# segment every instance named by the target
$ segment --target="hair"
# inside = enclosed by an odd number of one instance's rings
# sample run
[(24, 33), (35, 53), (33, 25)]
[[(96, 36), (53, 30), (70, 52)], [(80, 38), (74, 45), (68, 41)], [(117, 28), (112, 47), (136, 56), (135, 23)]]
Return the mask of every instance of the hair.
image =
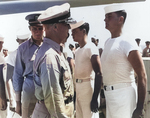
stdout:
[(118, 17), (123, 16), (124, 18), (123, 24), (125, 22), (127, 15), (126, 11), (125, 10), (121, 10), (121, 11), (114, 12), (116, 13)]
[(140, 43), (141, 39), (140, 38), (136, 38), (135, 41), (139, 41)]
[(76, 48), (80, 47), (79, 43), (75, 43), (75, 48), (78, 49)]
[(149, 46), (150, 42), (150, 41), (146, 41), (145, 44), (146, 42), (146, 46), (148, 44)]
[(81, 30), (85, 29), (86, 30), (86, 34), (88, 34), (89, 30), (89, 23), (85, 23), (78, 28)]
[(69, 44), (69, 48), (73, 48), (75, 47), (71, 44)]

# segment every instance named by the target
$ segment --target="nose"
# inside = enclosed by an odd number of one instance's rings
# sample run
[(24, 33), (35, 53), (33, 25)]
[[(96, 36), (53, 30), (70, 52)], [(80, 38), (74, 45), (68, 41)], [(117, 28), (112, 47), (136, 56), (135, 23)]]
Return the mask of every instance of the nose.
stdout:
[(106, 21), (106, 16), (104, 19), (105, 23)]
[(73, 31), (71, 35), (73, 36)]
[(68, 29), (71, 29), (70, 25), (68, 23)]

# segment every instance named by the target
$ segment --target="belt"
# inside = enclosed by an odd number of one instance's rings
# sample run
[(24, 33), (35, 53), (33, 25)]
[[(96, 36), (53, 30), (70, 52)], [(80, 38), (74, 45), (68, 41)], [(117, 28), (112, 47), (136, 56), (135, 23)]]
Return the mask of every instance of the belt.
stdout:
[(76, 83), (80, 83), (90, 81), (92, 79), (89, 78), (87, 79), (76, 79)]
[[(68, 96), (66, 100), (64, 100), (65, 104), (68, 104), (73, 101), (73, 96), (71, 94), (69, 97)], [(43, 104), (44, 102), (44, 100), (38, 100), (39, 105), (40, 104)]]
[(40, 104), (44, 104), (44, 100), (38, 100), (39, 105)]
[(106, 86), (108, 85), (104, 85), (104, 89), (105, 91), (109, 91), (118, 89), (123, 88), (130, 86), (131, 86), (131, 83), (118, 83), (120, 84), (110, 85)]
[(73, 101), (73, 96), (71, 94), (65, 101), (64, 99), (65, 104), (68, 104)]
[(33, 76), (28, 75), (25, 76), (26, 78), (27, 79), (33, 80)]

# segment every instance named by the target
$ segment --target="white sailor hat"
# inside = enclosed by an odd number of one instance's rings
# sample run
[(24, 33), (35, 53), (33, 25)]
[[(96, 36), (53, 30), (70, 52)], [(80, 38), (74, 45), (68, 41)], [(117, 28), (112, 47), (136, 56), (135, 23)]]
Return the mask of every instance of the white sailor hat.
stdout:
[(4, 42), (4, 38), (0, 33), (0, 42)]
[(43, 24), (48, 24), (59, 23), (63, 22), (66, 23), (75, 22), (71, 19), (73, 18), (69, 18), (70, 16), (70, 5), (69, 3), (65, 3), (61, 5), (58, 5), (50, 7), (43, 12), (38, 18), (38, 22), (39, 21)]
[(29, 24), (31, 26), (42, 26), (42, 24), (37, 20), (40, 14), (38, 13), (36, 14), (30, 14), (25, 17), (26, 21), (27, 19)]
[(73, 24), (70, 24), (70, 26), (72, 30), (81, 26), (86, 22), (84, 21), (80, 21)]
[(28, 39), (30, 35), (30, 33), (23, 30), (19, 30), (17, 33), (17, 39), (24, 40)]
[(4, 47), (3, 46), (3, 50), (7, 50), (8, 52), (8, 48)]
[(126, 10), (121, 6), (123, 5), (117, 4), (114, 4), (104, 7), (105, 13), (106, 14), (119, 11)]

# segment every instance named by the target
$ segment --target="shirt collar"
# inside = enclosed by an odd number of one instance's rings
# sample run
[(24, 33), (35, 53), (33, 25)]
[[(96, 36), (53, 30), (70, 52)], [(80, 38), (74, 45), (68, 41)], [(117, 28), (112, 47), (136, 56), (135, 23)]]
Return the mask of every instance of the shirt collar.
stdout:
[(33, 44), (38, 46), (39, 47), (41, 45), (36, 45), (38, 44), (34, 43), (33, 38), (32, 36), (29, 40), (29, 46), (31, 47)]
[(60, 45), (54, 41), (48, 38), (44, 38), (44, 41), (42, 42), (49, 43), (47, 44), (51, 45), (52, 49), (53, 47), (55, 51), (56, 50), (59, 54), (61, 54), (60, 47)]
[(34, 44), (34, 42), (32, 36), (29, 40), (29, 45), (31, 48), (32, 44)]

